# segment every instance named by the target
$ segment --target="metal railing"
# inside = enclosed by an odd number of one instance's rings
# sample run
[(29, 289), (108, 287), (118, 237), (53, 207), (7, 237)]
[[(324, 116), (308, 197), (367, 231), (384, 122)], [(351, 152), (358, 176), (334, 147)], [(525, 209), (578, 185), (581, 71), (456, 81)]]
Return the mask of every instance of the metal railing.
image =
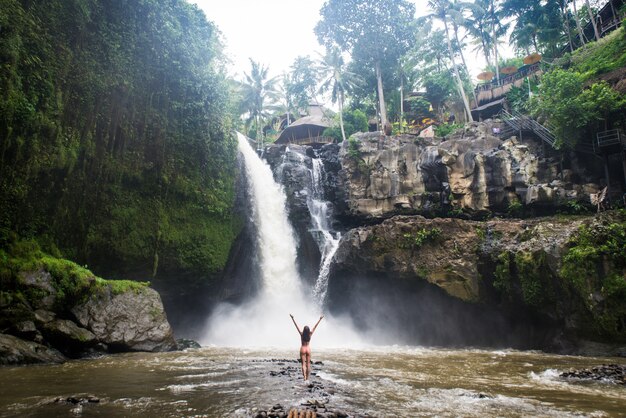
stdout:
[(556, 138), (550, 129), (534, 120), (530, 116), (524, 115), (517, 111), (513, 110), (510, 112), (502, 110), (500, 115), (502, 120), (513, 129), (517, 131), (531, 131), (540, 138), (554, 148), (556, 148)]
[(626, 148), (626, 135), (619, 129), (615, 129), (596, 133), (596, 141), (594, 141), (594, 147), (602, 148), (621, 144)]

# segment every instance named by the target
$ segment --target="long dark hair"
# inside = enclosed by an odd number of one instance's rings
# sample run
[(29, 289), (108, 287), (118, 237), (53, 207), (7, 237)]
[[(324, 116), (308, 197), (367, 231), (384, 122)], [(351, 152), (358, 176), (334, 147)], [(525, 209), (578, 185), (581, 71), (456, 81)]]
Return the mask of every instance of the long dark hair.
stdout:
[(309, 342), (311, 338), (311, 332), (309, 326), (304, 326), (302, 336), (302, 341), (305, 342)]

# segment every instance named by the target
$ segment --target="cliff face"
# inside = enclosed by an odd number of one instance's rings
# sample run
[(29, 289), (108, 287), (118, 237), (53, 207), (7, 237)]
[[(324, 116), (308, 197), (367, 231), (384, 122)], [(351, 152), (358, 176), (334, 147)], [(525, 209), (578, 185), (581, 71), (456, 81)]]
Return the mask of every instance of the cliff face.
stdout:
[(421, 138), (410, 136), (387, 137), (378, 133), (358, 134), (342, 144), (338, 157), (341, 163), (336, 186), (342, 191), (336, 192), (343, 205), (343, 214), (359, 222), (401, 214), (432, 214), (443, 215), (464, 212), (475, 215), (486, 212), (505, 213), (524, 207), (553, 210), (570, 202), (589, 201), (589, 193), (597, 193), (599, 179), (583, 175), (583, 170), (562, 169), (558, 159), (545, 155), (540, 145), (532, 141), (520, 142), (515, 136), (504, 141), (490, 134), (499, 125), (490, 123), (474, 123), (445, 140)]
[[(621, 297), (626, 296), (625, 266), (626, 216), (625, 212), (614, 212), (595, 217), (557, 217), (525, 220), (511, 219), (496, 219), (484, 222), (440, 218), (426, 219), (420, 216), (395, 216), (377, 225), (354, 228), (343, 237), (335, 257), (331, 277), (331, 308), (358, 317), (368, 316), (368, 321), (379, 321), (387, 315), (395, 319), (398, 329), (406, 329), (406, 323), (413, 324), (413, 338), (435, 344), (499, 344), (561, 350), (573, 349), (570, 343), (584, 339), (626, 343), (626, 308)], [(439, 336), (442, 317), (452, 335)], [(415, 320), (424, 321), (424, 316), (431, 319), (415, 326)], [(372, 310), (369, 301), (376, 301)], [(394, 328), (388, 321), (386, 327)]]
[[(320, 157), (325, 169), (323, 183), (325, 198), (332, 202), (337, 219), (336, 229), (345, 231), (330, 270), (327, 308), (337, 314), (349, 314), (361, 328), (376, 330), (376, 335), (411, 344), (515, 346), (580, 353), (582, 341), (590, 340), (616, 345), (603, 347), (615, 354), (626, 341), (625, 271), (626, 219), (624, 212), (582, 216), (560, 215), (547, 218), (528, 218), (528, 215), (584, 210), (589, 204), (589, 194), (599, 191), (601, 180), (589, 174), (573, 154), (565, 163), (546, 153), (538, 141), (513, 137), (503, 140), (490, 134), (497, 123), (474, 123), (445, 140), (409, 136), (387, 137), (378, 133), (358, 134), (340, 145), (327, 145), (318, 150), (296, 146), (285, 155), (285, 147), (270, 147), (265, 155), (286, 189), (291, 220), (300, 236), (300, 253), (305, 252), (310, 218), (306, 204), (311, 157)], [(515, 215), (526, 215), (527, 219), (514, 219)]]

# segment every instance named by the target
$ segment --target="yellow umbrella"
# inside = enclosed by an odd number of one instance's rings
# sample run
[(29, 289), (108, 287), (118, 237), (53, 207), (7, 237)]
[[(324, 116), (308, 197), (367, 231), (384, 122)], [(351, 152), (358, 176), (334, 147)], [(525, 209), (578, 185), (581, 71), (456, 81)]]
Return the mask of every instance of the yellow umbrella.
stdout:
[(477, 75), (477, 77), (479, 80), (483, 80), (485, 81), (493, 79), (494, 73), (490, 71), (486, 71)]
[(542, 56), (538, 53), (532, 53), (524, 58), (523, 61), (524, 64), (529, 65), (536, 63), (540, 61), (541, 61)]
[(505, 74), (512, 74), (518, 71), (516, 66), (507, 66), (500, 69), (500, 73)]

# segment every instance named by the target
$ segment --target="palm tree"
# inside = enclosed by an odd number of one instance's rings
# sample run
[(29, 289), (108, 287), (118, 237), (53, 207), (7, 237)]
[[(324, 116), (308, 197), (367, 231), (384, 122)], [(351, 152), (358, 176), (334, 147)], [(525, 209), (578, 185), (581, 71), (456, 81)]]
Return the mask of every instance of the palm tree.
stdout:
[(600, 37), (595, 17), (590, 5), (589, 0), (585, 0), (585, 4), (586, 4), (589, 17), (593, 27), (596, 40), (596, 41), (600, 41)]
[[(469, 74), (469, 68), (466, 62), (463, 51), (463, 45), (459, 37), (459, 29), (466, 24), (466, 19), (463, 14), (464, 11), (470, 7), (471, 3), (455, 0), (450, 0), (450, 5), (449, 14), (452, 25), (454, 37), (463, 66), (465, 68), (466, 74)], [(478, 103), (474, 90), (471, 90), (476, 104)]]
[(322, 57), (318, 63), (321, 73), (324, 74), (319, 89), (320, 93), (331, 92), (331, 97), (332, 103), (338, 103), (340, 124), (343, 142), (346, 140), (343, 119), (343, 107), (346, 93), (350, 93), (360, 82), (359, 77), (354, 73), (347, 70), (340, 50), (334, 47), (327, 50), (326, 54)]
[(582, 47), (586, 44), (584, 34), (578, 13), (576, 5), (576, 0), (572, 0), (572, 1), (574, 12), (573, 14), (576, 22), (577, 29), (581, 43)]
[(257, 142), (261, 147), (263, 144), (263, 139), (262, 122), (269, 115), (268, 110), (271, 104), (276, 100), (277, 96), (276, 85), (277, 77), (268, 78), (269, 68), (251, 59), (251, 73), (244, 73), (246, 79), (242, 84), (243, 97), (242, 104), (242, 114), (247, 114), (246, 126), (249, 128), (251, 123), (255, 124)]
[(468, 121), (473, 121), (469, 104), (458, 69), (455, 62), (453, 49), (449, 34), (448, 21), (448, 17), (450, 6), (449, 0), (429, 0), (428, 4), (433, 13), (428, 17), (440, 19), (443, 23), (444, 26), (449, 55), (451, 60), (455, 75), (458, 89), (463, 101), (467, 115)]

